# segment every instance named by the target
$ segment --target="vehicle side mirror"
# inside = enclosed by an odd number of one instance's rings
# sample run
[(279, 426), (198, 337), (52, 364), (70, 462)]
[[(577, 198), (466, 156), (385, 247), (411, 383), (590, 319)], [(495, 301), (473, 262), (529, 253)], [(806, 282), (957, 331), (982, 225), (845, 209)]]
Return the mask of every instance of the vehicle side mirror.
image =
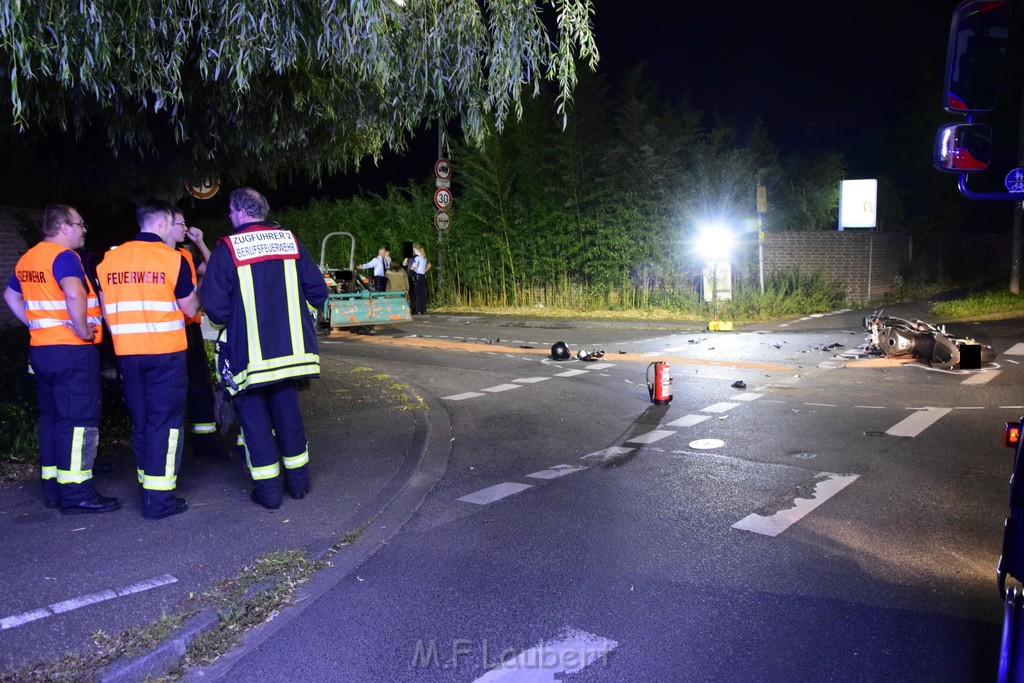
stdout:
[(959, 5), (953, 19), (947, 52), (944, 108), (951, 113), (968, 114), (990, 112), (995, 108), (1008, 44), (1010, 25), (1010, 0), (966, 0)]
[(939, 129), (935, 143), (933, 164), (937, 170), (958, 173), (983, 171), (988, 168), (991, 161), (992, 145), (992, 130), (988, 125), (973, 123), (948, 124)]

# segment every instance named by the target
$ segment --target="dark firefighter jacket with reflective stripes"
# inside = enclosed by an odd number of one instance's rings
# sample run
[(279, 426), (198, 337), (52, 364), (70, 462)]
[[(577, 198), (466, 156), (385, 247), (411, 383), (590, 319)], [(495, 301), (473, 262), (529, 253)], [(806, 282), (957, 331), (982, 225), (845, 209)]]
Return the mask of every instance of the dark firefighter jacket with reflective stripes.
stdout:
[(319, 308), (327, 299), (328, 291), (319, 268), (307, 250), (290, 231), (263, 223), (249, 223), (238, 227), (232, 234), (218, 241), (211, 255), (201, 290), (201, 297), (205, 311), (212, 324), (219, 328), (217, 369), (228, 391), (233, 394), (248, 388), (319, 374), (319, 362), (314, 323), (310, 306)]

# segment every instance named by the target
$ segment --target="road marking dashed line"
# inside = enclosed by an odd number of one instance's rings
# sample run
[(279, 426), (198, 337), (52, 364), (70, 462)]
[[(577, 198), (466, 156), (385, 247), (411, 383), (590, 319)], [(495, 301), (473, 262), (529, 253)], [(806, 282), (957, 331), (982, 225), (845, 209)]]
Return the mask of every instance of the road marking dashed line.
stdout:
[(997, 370), (996, 371), (973, 374), (963, 381), (961, 384), (966, 385), (979, 385), (988, 383), (997, 377), (1001, 371)]
[(930, 408), (926, 407), (917, 411), (892, 427), (886, 430), (886, 434), (894, 436), (914, 437), (919, 434), (951, 411), (951, 408)]
[(711, 419), (711, 415), (699, 415), (689, 414), (666, 424), (665, 426), (672, 427), (686, 427), (693, 426), (707, 420)]
[(720, 402), (701, 409), (702, 412), (719, 413), (725, 412), (741, 405), (740, 403), (726, 402)]
[(623, 443), (633, 443), (646, 444), (653, 443), (669, 436), (675, 435), (677, 432), (673, 430), (652, 430), (652, 431), (629, 438)]
[(120, 589), (112, 589), (78, 597), (56, 603), (20, 614), (0, 619), (0, 631), (12, 628), (34, 621), (77, 609), (90, 605), (176, 583), (178, 579), (168, 574), (140, 582)]
[(502, 384), (491, 387), (482, 389), (482, 391), (490, 393), (498, 393), (514, 389), (520, 388), (524, 385), (520, 384)]
[(506, 482), (485, 488), (457, 499), (459, 501), (481, 505), (485, 505), (526, 490), (533, 487), (530, 485), (512, 482)]

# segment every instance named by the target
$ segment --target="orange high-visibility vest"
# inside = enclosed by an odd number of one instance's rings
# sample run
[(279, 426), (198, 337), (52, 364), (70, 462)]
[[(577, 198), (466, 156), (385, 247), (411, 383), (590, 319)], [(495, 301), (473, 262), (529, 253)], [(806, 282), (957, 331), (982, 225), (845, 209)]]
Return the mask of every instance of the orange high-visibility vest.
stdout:
[(72, 328), (65, 295), (52, 270), (53, 261), (63, 252), (70, 251), (80, 263), (80, 257), (72, 250), (53, 242), (43, 241), (34, 246), (21, 257), (16, 266), (16, 274), (20, 284), (30, 331), (30, 345), (35, 346), (62, 345), (79, 345), (100, 342), (102, 333), (99, 300), (87, 276), (84, 283), (87, 293), (87, 322), (96, 328), (95, 342), (84, 341), (75, 334)]
[(159, 242), (132, 240), (107, 253), (97, 268), (100, 285), (103, 292), (103, 311), (117, 355), (154, 355), (184, 351), (187, 347), (184, 316), (178, 305), (175, 290), (182, 259), (180, 252)]
[[(191, 268), (193, 285), (198, 285), (196, 269), (194, 262), (194, 257), (190, 250), (180, 247), (178, 249), (186, 259)], [(201, 309), (192, 317), (185, 317), (186, 325), (199, 324), (202, 322), (203, 314)]]

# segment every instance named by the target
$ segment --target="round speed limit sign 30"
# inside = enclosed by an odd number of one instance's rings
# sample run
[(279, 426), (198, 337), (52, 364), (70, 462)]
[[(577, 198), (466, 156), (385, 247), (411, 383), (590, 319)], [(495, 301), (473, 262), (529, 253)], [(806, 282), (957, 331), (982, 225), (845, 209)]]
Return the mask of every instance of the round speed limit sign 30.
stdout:
[(452, 195), (450, 189), (441, 187), (436, 190), (434, 199), (436, 207), (440, 210), (446, 209), (452, 204)]

